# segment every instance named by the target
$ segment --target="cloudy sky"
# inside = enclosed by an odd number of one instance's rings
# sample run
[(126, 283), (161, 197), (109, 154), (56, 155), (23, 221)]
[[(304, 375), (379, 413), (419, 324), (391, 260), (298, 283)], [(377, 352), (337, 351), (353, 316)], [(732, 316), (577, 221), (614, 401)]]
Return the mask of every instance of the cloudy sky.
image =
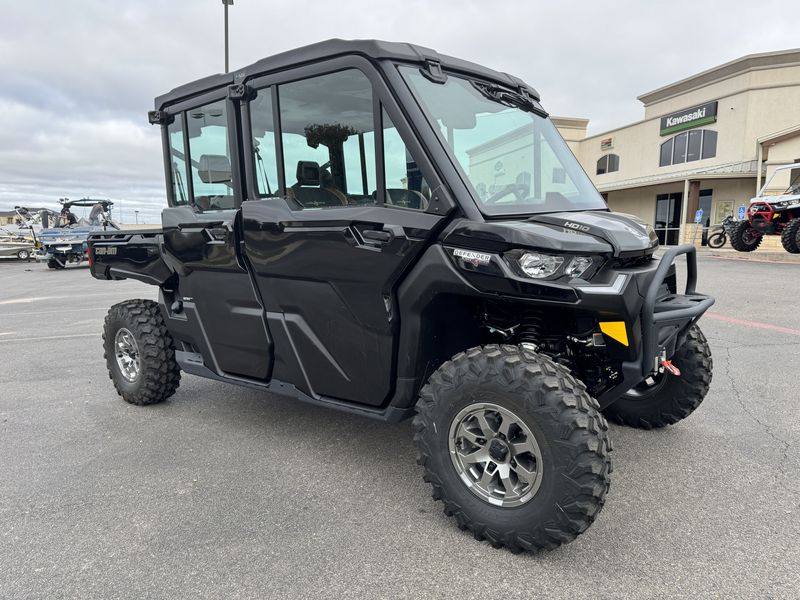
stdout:
[[(405, 0), (398, 2), (368, 0), (237, 0), (230, 13), (232, 69), (264, 56), (328, 38), (376, 38), (417, 43), (520, 76), (540, 91), (545, 106), (552, 114), (590, 118), (590, 131), (597, 132), (641, 118), (644, 113), (636, 95), (748, 53), (799, 47), (800, 2), (792, 1), (661, 2), (611, 0), (606, 2), (514, 0), (500, 2), (464, 0)], [(115, 199), (125, 221), (132, 221), (134, 207), (147, 222), (155, 222), (165, 201), (158, 131), (147, 124), (146, 115), (154, 97), (181, 83), (223, 70), (222, 11), (221, 0), (28, 0), (0, 1), (0, 210), (19, 204), (55, 207), (58, 197), (79, 198), (85, 196)]]

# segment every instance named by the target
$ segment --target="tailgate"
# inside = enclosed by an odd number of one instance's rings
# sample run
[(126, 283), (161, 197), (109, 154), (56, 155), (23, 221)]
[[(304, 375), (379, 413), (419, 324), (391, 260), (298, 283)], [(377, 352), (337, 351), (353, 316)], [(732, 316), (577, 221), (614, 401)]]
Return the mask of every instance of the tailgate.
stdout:
[(130, 231), (96, 232), (89, 235), (89, 257), (92, 277), (105, 280), (134, 279), (161, 286), (173, 273), (162, 259), (161, 248), (163, 237), (160, 231), (149, 231)]

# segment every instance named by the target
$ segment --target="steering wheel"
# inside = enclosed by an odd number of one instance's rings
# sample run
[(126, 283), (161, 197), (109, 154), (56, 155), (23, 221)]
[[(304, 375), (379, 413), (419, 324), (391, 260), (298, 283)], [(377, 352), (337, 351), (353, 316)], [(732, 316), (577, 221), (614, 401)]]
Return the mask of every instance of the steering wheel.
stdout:
[(523, 184), (509, 184), (492, 195), (483, 202), (486, 204), (495, 204), (501, 199), (511, 194), (513, 194), (518, 202), (522, 202), (528, 197), (529, 187)]

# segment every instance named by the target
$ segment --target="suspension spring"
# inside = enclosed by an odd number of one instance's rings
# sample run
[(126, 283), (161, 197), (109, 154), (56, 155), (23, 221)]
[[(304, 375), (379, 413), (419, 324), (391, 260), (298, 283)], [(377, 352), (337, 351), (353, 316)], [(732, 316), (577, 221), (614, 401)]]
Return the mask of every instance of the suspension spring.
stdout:
[(543, 328), (543, 318), (541, 312), (537, 310), (529, 309), (523, 315), (518, 330), (518, 344), (526, 343), (536, 345), (540, 344), (541, 335)]

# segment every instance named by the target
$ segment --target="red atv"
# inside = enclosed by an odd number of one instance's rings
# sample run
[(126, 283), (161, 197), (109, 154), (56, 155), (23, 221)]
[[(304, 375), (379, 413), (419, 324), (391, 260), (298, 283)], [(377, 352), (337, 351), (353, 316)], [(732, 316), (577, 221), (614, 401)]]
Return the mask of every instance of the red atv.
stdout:
[[(772, 175), (756, 197), (752, 199), (747, 212), (747, 219), (736, 224), (731, 233), (731, 244), (734, 249), (743, 252), (751, 252), (759, 247), (764, 235), (780, 235), (782, 244), (786, 251), (795, 254), (800, 253), (800, 166), (793, 164), (776, 168)], [(797, 169), (797, 174), (792, 173), (789, 187), (781, 195), (765, 196), (765, 191), (779, 172)]]

